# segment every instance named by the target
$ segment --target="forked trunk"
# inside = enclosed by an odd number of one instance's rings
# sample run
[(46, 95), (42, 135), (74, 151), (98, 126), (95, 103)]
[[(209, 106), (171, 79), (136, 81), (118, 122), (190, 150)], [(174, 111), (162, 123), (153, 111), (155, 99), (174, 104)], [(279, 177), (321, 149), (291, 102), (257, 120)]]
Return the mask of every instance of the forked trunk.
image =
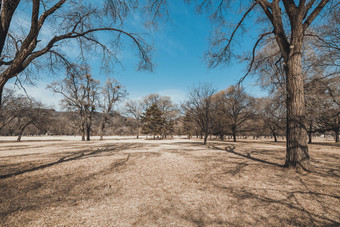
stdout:
[(287, 144), (286, 159), (285, 166), (297, 169), (301, 168), (305, 170), (310, 170), (310, 158), (308, 153), (307, 138), (306, 120), (305, 113), (304, 90), (304, 80), (301, 68), (301, 47), (297, 47), (291, 44), (291, 49), (288, 60), (285, 67), (286, 77), (287, 101), (286, 99), (287, 109)]

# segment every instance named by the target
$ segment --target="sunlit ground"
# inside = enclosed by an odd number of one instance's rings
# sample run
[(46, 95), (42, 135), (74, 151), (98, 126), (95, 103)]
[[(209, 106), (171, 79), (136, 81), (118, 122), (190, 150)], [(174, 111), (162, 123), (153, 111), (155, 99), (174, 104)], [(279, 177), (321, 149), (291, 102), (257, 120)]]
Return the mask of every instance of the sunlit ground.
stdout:
[(200, 140), (179, 138), (166, 140), (151, 140), (117, 137), (111, 137), (101, 141), (94, 137), (94, 141), (86, 142), (79, 141), (79, 137), (24, 137), (22, 143), (12, 142), (16, 139), (2, 137), (0, 141), (0, 226), (142, 226), (224, 226), (228, 225), (247, 226), (283, 226), (340, 225), (340, 146), (329, 140), (315, 139), (316, 143), (309, 147), (314, 173), (297, 173), (282, 167), (285, 156), (285, 142), (275, 143), (269, 140), (244, 140), (240, 142), (220, 141), (209, 141), (205, 147)]

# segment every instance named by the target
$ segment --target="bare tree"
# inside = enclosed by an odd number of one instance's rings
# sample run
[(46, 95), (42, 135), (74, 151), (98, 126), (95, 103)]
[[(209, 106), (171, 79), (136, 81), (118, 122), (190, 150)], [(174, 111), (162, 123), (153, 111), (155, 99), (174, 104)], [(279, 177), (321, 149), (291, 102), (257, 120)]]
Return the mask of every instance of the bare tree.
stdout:
[(284, 101), (285, 101), (280, 94), (281, 93), (276, 93), (276, 95), (272, 98), (266, 98), (262, 99), (256, 104), (260, 106), (259, 109), (259, 113), (258, 111), (259, 118), (263, 120), (265, 127), (269, 129), (274, 139), (274, 142), (278, 142), (277, 137), (280, 135), (284, 135), (285, 133), (285, 126), (286, 126), (285, 122), (285, 118), (286, 112), (285, 114)]
[(2, 132), (4, 128), (12, 122), (16, 117), (18, 111), (17, 110), (17, 105), (16, 105), (18, 97), (15, 95), (15, 91), (12, 89), (4, 89), (3, 100), (3, 106), (0, 110), (0, 131)]
[(313, 95), (308, 95), (309, 101), (309, 106), (308, 111), (314, 121), (313, 123), (316, 124), (314, 131), (323, 132), (332, 131), (334, 134), (335, 142), (339, 142), (340, 126), (340, 80), (339, 76), (334, 78), (321, 78), (318, 80), (313, 80), (309, 85), (307, 91), (312, 87), (314, 92), (319, 96), (317, 101), (313, 101)]
[(103, 138), (104, 129), (106, 124), (110, 118), (114, 113), (113, 109), (115, 104), (119, 101), (121, 101), (127, 94), (126, 90), (122, 88), (122, 86), (114, 79), (108, 78), (104, 86), (102, 87), (101, 94), (100, 102), (99, 106), (101, 110), (102, 114), (102, 115), (99, 128), (99, 132), (100, 140), (104, 139)]
[(237, 133), (242, 132), (241, 127), (245, 124), (247, 120), (251, 119), (254, 115), (252, 110), (254, 107), (254, 99), (246, 94), (243, 87), (237, 86), (231, 86), (225, 91), (224, 104), (222, 109), (224, 113), (227, 118), (227, 124), (230, 129), (231, 130), (234, 142), (236, 142)]
[[(252, 55), (247, 75), (250, 72), (253, 65), (256, 53), (256, 49), (264, 38), (270, 36), (274, 38), (279, 49), (280, 56), (284, 67), (286, 88), (287, 122), (287, 148), (285, 166), (295, 168), (301, 168), (307, 170), (311, 168), (309, 160), (307, 141), (307, 135), (305, 114), (304, 91), (304, 77), (302, 71), (302, 51), (304, 40), (307, 30), (330, 0), (323, 0), (317, 1), (311, 0), (307, 1), (303, 0), (298, 1), (284, 0), (257, 0), (244, 2), (239, 5), (246, 7), (246, 10), (242, 11), (242, 15), (239, 21), (234, 28), (229, 36), (226, 36), (224, 32), (218, 29), (216, 38), (213, 43), (211, 51), (207, 55), (211, 67), (230, 62), (234, 51), (233, 46), (236, 35), (242, 28), (247, 18), (252, 13), (256, 11), (262, 20), (264, 29), (255, 43), (252, 51)], [(224, 16), (230, 7), (230, 1), (221, 0), (211, 1), (204, 0), (200, 6), (201, 9), (205, 7), (209, 9), (213, 9), (213, 19), (221, 24), (225, 24)]]
[(207, 143), (207, 139), (211, 131), (212, 122), (213, 118), (212, 116), (214, 109), (213, 99), (213, 95), (216, 93), (216, 89), (210, 84), (206, 83), (200, 83), (197, 87), (193, 87), (190, 91), (187, 99), (182, 105), (182, 107), (187, 114), (192, 118), (199, 127), (203, 135), (204, 143), (205, 144)]
[(144, 110), (143, 108), (143, 104), (141, 101), (137, 101), (131, 100), (127, 102), (126, 101), (125, 108), (126, 108), (125, 112), (128, 116), (132, 116), (135, 120), (136, 125), (137, 129), (137, 139), (139, 138), (141, 131), (141, 117)]
[[(39, 0), (26, 1), (20, 0), (1, 0), (0, 7), (0, 107), (3, 88), (9, 79), (17, 77), (22, 73), (38, 68), (47, 63), (47, 71), (53, 71), (58, 70), (58, 64), (69, 65), (70, 63), (79, 60), (78, 64), (82, 64), (86, 61), (87, 53), (102, 55), (102, 66), (108, 69), (114, 66), (119, 60), (116, 54), (121, 38), (127, 37), (136, 47), (140, 60), (138, 68), (151, 70), (152, 66), (150, 54), (150, 47), (142, 37), (136, 33), (127, 31), (124, 27), (124, 23), (129, 16), (139, 7), (138, 0), (119, 0), (91, 1), (65, 0), (51, 0), (53, 1)], [(146, 10), (153, 15), (152, 21), (159, 17), (164, 10), (165, 4), (165, 0), (149, 0), (142, 3), (146, 3)], [(71, 54), (66, 54), (70, 45), (75, 51)], [(111, 39), (108, 41), (102, 36), (103, 32)], [(27, 22), (31, 25), (25, 27), (21, 21)], [(32, 15), (27, 15), (25, 11), (30, 11)], [(71, 55), (78, 54), (79, 51), (79, 56), (75, 58)]]
[(18, 135), (17, 141), (20, 142), (23, 134), (25, 130), (28, 126), (33, 125), (37, 128), (43, 129), (42, 128), (42, 127), (46, 127), (47, 123), (49, 120), (50, 113), (48, 109), (42, 103), (37, 101), (33, 99), (29, 99), (26, 97), (22, 97), (17, 100), (18, 109), (21, 111), (17, 114), (16, 118), (17, 122), (17, 137)]
[(71, 111), (76, 111), (78, 116), (77, 120), (79, 128), (81, 132), (83, 142), (85, 139), (85, 135), (87, 140), (90, 140), (91, 129), (92, 123), (92, 117), (96, 107), (98, 99), (98, 91), (99, 81), (94, 80), (87, 72), (88, 71), (86, 68), (80, 70), (79, 72), (76, 67), (73, 68), (69, 68), (67, 76), (64, 80), (52, 82), (47, 88), (58, 94), (60, 94), (64, 97), (62, 100), (63, 107)]
[(13, 134), (18, 136), (17, 141), (20, 142), (23, 134), (27, 132), (26, 128), (32, 127), (39, 132), (43, 131), (47, 129), (47, 124), (50, 120), (50, 110), (46, 109), (48, 108), (40, 102), (34, 99), (24, 95), (18, 94), (13, 90), (5, 89), (3, 103), (3, 107), (0, 112), (0, 128), (2, 133), (9, 135)]

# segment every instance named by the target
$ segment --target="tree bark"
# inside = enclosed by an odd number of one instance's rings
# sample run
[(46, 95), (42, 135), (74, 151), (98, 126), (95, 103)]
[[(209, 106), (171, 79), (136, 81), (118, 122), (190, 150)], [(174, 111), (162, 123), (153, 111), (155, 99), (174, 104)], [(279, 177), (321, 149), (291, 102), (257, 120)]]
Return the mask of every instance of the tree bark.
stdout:
[(24, 131), (27, 127), (28, 126), (33, 122), (31, 121), (28, 122), (21, 127), (18, 134), (17, 142), (21, 142), (22, 135)]
[(204, 145), (208, 144), (207, 143), (208, 135), (208, 133), (204, 133)]
[(1, 85), (0, 83), (0, 111), (2, 108), (2, 93), (3, 95), (4, 84)]
[(276, 134), (274, 130), (272, 130), (272, 133), (274, 138), (274, 142), (278, 142)]
[(83, 128), (81, 129), (82, 135), (82, 141), (85, 141), (85, 136), (86, 132), (85, 134), (85, 128)]
[(308, 144), (312, 144), (312, 124), (309, 125), (308, 138)]
[(21, 0), (4, 0), (0, 6), (1, 10), (0, 22), (0, 53), (2, 54), (7, 36), (8, 32), (12, 19), (12, 17), (20, 1)]
[[(295, 32), (296, 34), (292, 34), (292, 42), (289, 53), (288, 59), (285, 63), (287, 98), (286, 102), (287, 106), (287, 149), (285, 166), (288, 167), (297, 169), (301, 168), (305, 170), (310, 170), (310, 158), (308, 153), (307, 138), (304, 95), (304, 80), (301, 65), (301, 61), (302, 37), (303, 33), (301, 28), (300, 30)], [(296, 38), (295, 35), (300, 35), (301, 37)]]
[(86, 140), (89, 141), (90, 141), (90, 139), (91, 127), (87, 125), (86, 130)]

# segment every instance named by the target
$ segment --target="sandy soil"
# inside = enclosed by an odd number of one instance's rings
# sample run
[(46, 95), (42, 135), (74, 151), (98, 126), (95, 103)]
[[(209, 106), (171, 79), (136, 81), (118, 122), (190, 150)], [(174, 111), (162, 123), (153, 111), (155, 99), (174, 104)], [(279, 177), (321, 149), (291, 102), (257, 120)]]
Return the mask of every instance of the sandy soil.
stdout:
[(340, 226), (340, 145), (329, 142), (319, 142), (310, 146), (310, 153), (315, 171), (311, 173), (297, 173), (282, 167), (285, 155), (285, 144), (261, 140), (255, 141), (228, 142), (210, 141), (206, 147), (198, 140), (175, 139), (171, 140), (151, 140), (127, 138), (112, 138), (102, 141), (83, 142), (72, 139), (59, 138), (53, 139), (28, 140), (18, 143), (4, 140), (0, 141), (0, 226), (254, 226)]

